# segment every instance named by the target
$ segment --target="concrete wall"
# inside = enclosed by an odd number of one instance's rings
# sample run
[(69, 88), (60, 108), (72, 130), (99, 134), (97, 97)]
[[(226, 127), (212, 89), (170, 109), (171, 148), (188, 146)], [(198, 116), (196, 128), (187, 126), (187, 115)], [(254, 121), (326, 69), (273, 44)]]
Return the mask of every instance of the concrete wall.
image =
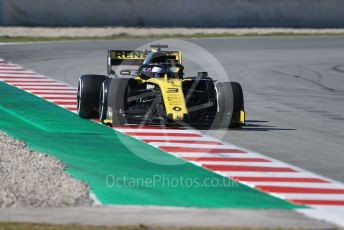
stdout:
[(136, 26), (159, 27), (171, 26), (192, 27), (303, 27), (344, 27), (344, 0), (0, 0), (0, 24), (5, 25), (44, 26)]

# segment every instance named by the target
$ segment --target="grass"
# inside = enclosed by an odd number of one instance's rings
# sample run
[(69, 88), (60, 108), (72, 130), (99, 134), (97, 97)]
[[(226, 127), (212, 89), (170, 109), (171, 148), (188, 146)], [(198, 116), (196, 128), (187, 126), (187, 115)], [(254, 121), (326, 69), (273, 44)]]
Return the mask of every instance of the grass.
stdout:
[(0, 42), (4, 43), (13, 42), (38, 42), (61, 41), (69, 41), (92, 40), (105, 40), (128, 39), (153, 39), (176, 38), (220, 38), (243, 37), (269, 37), (276, 36), (274, 37), (283, 36), (343, 36), (344, 32), (342, 33), (321, 33), (317, 34), (311, 33), (306, 33), (274, 32), (269, 33), (247, 33), (243, 34), (227, 33), (218, 34), (218, 33), (211, 34), (203, 33), (198, 33), (186, 35), (187, 34), (175, 34), (153, 35), (144, 35), (136, 36), (125, 33), (123, 33), (107, 36), (79, 36), (81, 37), (73, 36), (68, 36), (46, 37), (20, 36), (0, 36)]

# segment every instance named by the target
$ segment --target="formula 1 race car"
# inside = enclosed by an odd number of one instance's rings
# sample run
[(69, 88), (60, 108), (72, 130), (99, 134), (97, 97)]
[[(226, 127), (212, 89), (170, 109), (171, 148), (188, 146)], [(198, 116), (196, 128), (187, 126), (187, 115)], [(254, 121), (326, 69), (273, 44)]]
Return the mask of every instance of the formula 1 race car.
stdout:
[(162, 51), (162, 48), (169, 48), (164, 45), (152, 45), (152, 51), (108, 50), (108, 76), (98, 75), (84, 75), (79, 78), (77, 97), (77, 112), (81, 118), (98, 118), (103, 123), (108, 125), (137, 124), (175, 124), (204, 125), (208, 124), (212, 127), (241, 127), (245, 121), (244, 102), (242, 88), (238, 82), (218, 82), (209, 77), (207, 72), (198, 72), (197, 76), (184, 76), (181, 51)]

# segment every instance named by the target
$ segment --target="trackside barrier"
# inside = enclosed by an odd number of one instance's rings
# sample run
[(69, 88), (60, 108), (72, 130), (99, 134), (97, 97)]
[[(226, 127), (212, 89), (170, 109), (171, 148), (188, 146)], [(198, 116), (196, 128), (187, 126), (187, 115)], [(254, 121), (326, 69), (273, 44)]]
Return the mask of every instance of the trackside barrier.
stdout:
[(344, 0), (172, 0), (115, 0), (32, 0), (0, 0), (0, 25), (13, 26), (113, 26), (176, 27), (294, 27), (323, 28), (344, 27)]

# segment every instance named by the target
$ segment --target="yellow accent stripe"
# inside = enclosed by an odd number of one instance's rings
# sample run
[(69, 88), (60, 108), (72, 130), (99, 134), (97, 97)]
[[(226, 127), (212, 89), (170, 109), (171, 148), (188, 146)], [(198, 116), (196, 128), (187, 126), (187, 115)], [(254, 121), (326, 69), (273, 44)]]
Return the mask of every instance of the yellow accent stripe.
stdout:
[(241, 124), (245, 124), (245, 112), (246, 111), (242, 110), (240, 112), (240, 122)]

